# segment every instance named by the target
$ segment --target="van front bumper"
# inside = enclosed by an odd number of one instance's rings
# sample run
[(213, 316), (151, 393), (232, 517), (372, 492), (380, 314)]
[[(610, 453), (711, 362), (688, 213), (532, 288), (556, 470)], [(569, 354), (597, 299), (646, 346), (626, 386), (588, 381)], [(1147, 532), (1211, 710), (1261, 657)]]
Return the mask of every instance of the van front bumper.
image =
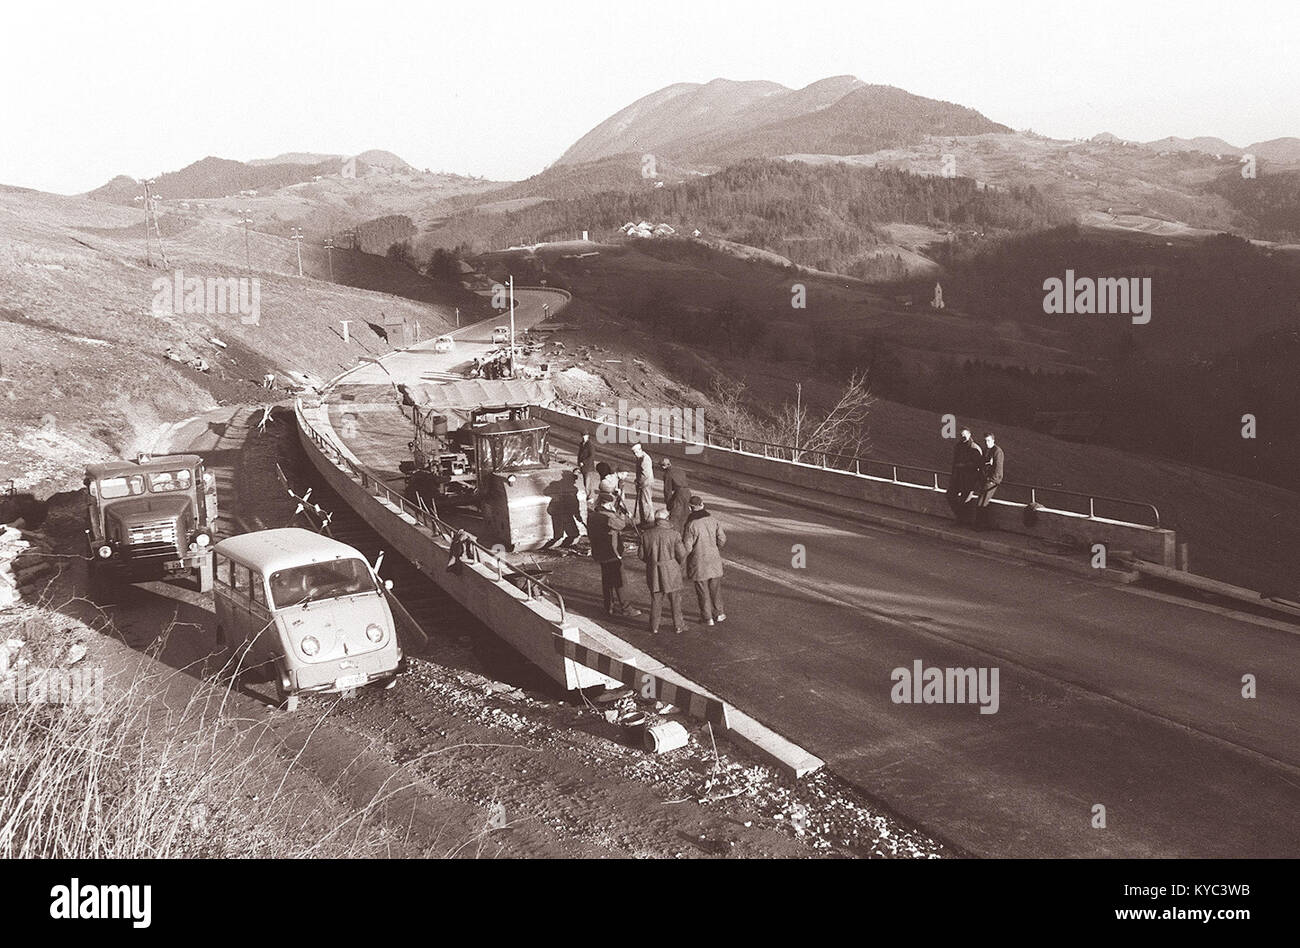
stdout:
[(403, 656), (399, 649), (381, 649), (374, 652), (326, 662), (315, 665), (303, 665), (289, 671), (290, 691), (294, 693), (330, 693), (350, 690), (395, 677), (403, 668)]

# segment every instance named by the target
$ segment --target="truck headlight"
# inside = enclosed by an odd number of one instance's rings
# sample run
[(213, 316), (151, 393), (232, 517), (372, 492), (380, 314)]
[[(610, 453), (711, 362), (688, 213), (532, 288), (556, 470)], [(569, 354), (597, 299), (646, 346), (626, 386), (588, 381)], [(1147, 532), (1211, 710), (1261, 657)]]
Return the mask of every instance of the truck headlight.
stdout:
[(210, 536), (204, 532), (199, 532), (195, 538), (195, 543), (200, 547), (205, 547), (209, 545), (211, 541)]
[(513, 474), (509, 474), (505, 482), (509, 485), (514, 485), (516, 482), (516, 476)]
[(376, 624), (372, 623), (366, 627), (365, 633), (367, 638), (374, 643), (378, 643), (383, 640), (384, 634), (383, 629)]
[(96, 552), (99, 557), (103, 559), (110, 558), (113, 552), (111, 546), (104, 544), (99, 547)]
[(301, 649), (306, 656), (314, 656), (320, 651), (320, 643), (314, 636), (307, 636), (302, 639), (300, 645)]

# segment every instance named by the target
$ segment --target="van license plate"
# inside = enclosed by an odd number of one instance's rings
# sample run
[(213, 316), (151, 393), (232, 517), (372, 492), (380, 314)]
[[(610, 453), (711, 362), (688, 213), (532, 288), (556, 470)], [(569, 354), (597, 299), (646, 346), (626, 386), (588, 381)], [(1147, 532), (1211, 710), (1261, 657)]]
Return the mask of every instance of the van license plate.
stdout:
[(345, 690), (363, 686), (366, 682), (367, 676), (364, 674), (357, 674), (353, 675), (345, 676), (336, 679), (335, 686), (336, 690)]
[(164, 561), (164, 569), (171, 571), (181, 570), (185, 569), (185, 564), (183, 560)]

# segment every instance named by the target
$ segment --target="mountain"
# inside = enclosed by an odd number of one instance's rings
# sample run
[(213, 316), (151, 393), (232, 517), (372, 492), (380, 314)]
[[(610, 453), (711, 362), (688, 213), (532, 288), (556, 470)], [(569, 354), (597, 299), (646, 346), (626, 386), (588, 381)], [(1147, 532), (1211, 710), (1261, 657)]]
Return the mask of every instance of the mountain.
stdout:
[(852, 76), (837, 76), (794, 90), (773, 82), (717, 79), (703, 85), (686, 83), (669, 86), (640, 99), (599, 124), (568, 149), (556, 164), (580, 164), (619, 155), (652, 153), (674, 161), (718, 165), (754, 157), (770, 157), (794, 153), (857, 154), (919, 141), (927, 135), (972, 135), (1010, 130), (971, 109), (911, 94), (890, 86), (868, 85)]
[(1210, 136), (1203, 136), (1187, 139), (1170, 136), (1159, 140), (1145, 143), (1143, 147), (1159, 151), (1175, 152), (1180, 151), (1197, 151), (1212, 155), (1239, 155), (1244, 151), (1219, 138)]
[(1185, 151), (1197, 151), (1205, 154), (1239, 156), (1247, 153), (1266, 161), (1284, 164), (1300, 163), (1300, 138), (1286, 137), (1253, 143), (1240, 148), (1216, 137), (1202, 136), (1190, 139), (1171, 137), (1145, 143), (1142, 147), (1158, 151), (1174, 152)]
[[(198, 198), (217, 198), (247, 190), (272, 190), (313, 179), (313, 177), (339, 173), (340, 165), (333, 159), (317, 164), (278, 164), (254, 165), (232, 160), (209, 156), (178, 171), (161, 174), (155, 179), (154, 192), (169, 199)], [(142, 193), (141, 185), (119, 175), (107, 184), (88, 193), (90, 199), (115, 203), (129, 203)], [(124, 182), (131, 182), (128, 189)]]
[[(388, 151), (374, 149), (366, 151), (354, 156), (359, 165), (363, 164), (372, 168), (378, 168), (390, 172), (415, 172), (414, 168), (398, 156)], [(362, 173), (358, 169), (358, 174)]]
[[(338, 178), (344, 173), (340, 157), (307, 153), (287, 153), (275, 159), (258, 159), (247, 162), (209, 156), (178, 171), (161, 174), (155, 179), (154, 192), (168, 199), (214, 199), (250, 191), (267, 192), (332, 176)], [(355, 177), (362, 178), (375, 173), (414, 173), (415, 169), (395, 154), (381, 150), (370, 150), (355, 156)], [(88, 198), (111, 203), (133, 203), (142, 192), (140, 183), (126, 176), (119, 175), (106, 184), (88, 193)], [(302, 158), (317, 161), (280, 160)]]
[(344, 156), (336, 154), (313, 153), (307, 152), (287, 152), (272, 158), (254, 159), (247, 162), (248, 165), (255, 166), (278, 164), (316, 164), (327, 161), (342, 161)]
[(1300, 163), (1300, 138), (1292, 137), (1284, 137), (1267, 141), (1254, 143), (1243, 150), (1267, 161), (1290, 164)]

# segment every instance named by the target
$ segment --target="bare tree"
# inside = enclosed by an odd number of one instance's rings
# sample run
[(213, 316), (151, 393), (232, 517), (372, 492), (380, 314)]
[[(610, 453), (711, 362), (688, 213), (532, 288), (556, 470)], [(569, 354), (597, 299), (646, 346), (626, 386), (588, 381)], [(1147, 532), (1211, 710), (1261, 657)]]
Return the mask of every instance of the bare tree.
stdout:
[(804, 455), (826, 453), (862, 456), (871, 450), (869, 427), (870, 412), (877, 399), (869, 390), (866, 374), (860, 372), (854, 374), (828, 413), (819, 422), (811, 416), (806, 406), (784, 405), (773, 425), (774, 435), (771, 440), (795, 446), (794, 459), (798, 460)]

